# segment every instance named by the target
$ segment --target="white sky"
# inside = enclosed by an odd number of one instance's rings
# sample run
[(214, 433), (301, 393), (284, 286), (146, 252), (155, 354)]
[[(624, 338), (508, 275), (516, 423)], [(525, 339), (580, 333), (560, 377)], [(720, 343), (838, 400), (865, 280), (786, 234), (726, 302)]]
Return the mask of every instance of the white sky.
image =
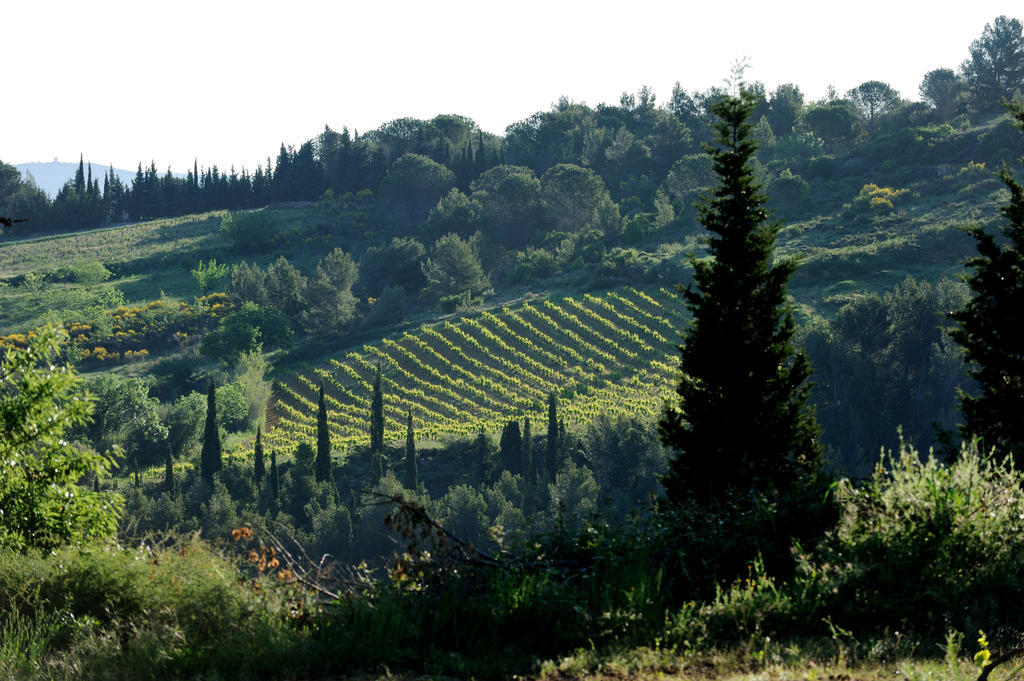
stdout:
[(849, 3), (785, 0), (710, 2), (633, 0), (629, 2), (538, 0), (498, 3), (485, 0), (383, 0), (376, 2), (284, 0), (67, 1), (0, 0), (1, 62), (0, 159), (8, 163), (85, 159), (133, 170), (139, 161), (183, 173), (197, 157), (200, 165), (254, 169), (284, 143), (297, 146), (327, 126), (367, 131), (397, 117), (429, 118), (440, 113), (466, 114), (489, 132), (502, 133), (507, 125), (551, 106), (561, 95), (592, 105), (618, 102), (620, 93), (649, 85), (663, 104), (677, 80), (689, 91), (722, 84), (735, 60), (750, 57), (747, 80), (762, 80), (770, 90), (782, 82), (796, 82), (809, 100), (822, 97), (830, 83), (841, 93), (867, 80), (885, 80), (908, 98), (917, 99), (921, 76), (935, 67), (957, 68), (966, 57), (968, 46), (998, 14), (1024, 18), (1020, 1), (976, 0), (942, 9), (933, 3), (867, 0)]

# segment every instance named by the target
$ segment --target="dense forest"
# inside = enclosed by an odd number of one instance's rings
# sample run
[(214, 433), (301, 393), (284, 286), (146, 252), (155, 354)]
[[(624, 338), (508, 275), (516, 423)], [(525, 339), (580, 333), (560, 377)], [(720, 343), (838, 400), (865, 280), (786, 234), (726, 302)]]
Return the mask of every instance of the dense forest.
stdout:
[(1015, 323), (1021, 305), (1024, 198), (1016, 169), (1024, 156), (1024, 30), (1019, 20), (999, 16), (970, 47), (963, 65), (925, 73), (915, 102), (875, 79), (811, 103), (793, 83), (769, 91), (737, 69), (724, 87), (690, 93), (679, 85), (660, 106), (648, 88), (596, 108), (565, 99), (493, 136), (462, 115), (397, 120), (362, 134), (329, 129), (250, 172), (193, 166), (183, 179), (141, 164), (131, 185), (84, 163), (53, 199), (0, 162), (0, 275), (0, 670), (10, 677), (129, 677), (145, 660), (155, 678), (321, 676), (389, 668), (448, 675), (579, 674), (609, 665), (689, 674), (716, 664), (747, 671), (812, 662), (881, 664), (945, 651), (944, 674), (970, 674), (973, 651), (985, 678), (1019, 642), (1023, 563), (1019, 557), (1022, 368)]

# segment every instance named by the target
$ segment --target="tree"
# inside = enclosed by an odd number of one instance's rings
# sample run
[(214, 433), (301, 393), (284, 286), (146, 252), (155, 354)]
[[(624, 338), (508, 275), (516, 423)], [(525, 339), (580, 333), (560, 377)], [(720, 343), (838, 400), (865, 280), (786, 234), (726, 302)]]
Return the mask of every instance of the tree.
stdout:
[(859, 126), (857, 115), (850, 102), (843, 100), (838, 100), (811, 108), (804, 115), (804, 122), (811, 131), (828, 145), (837, 147), (851, 140), (858, 134)]
[(1015, 91), (1024, 90), (1024, 33), (1020, 20), (998, 16), (991, 24), (986, 24), (980, 37), (970, 44), (969, 57), (961, 66), (961, 72), (972, 95), (972, 104), (982, 112), (998, 111), (1004, 98), (1013, 98)]
[(222, 469), (221, 448), (216, 409), (215, 384), (212, 378), (209, 382), (207, 401), (207, 410), (202, 449), (200, 459), (200, 471), (203, 481), (212, 486), (214, 474)]
[(940, 121), (946, 121), (955, 116), (962, 102), (965, 88), (964, 80), (957, 75), (953, 70), (947, 68), (933, 69), (925, 74), (919, 88), (919, 92), (923, 100), (934, 108)]
[(72, 368), (57, 362), (61, 344), (68, 338), (60, 328), (47, 326), (39, 329), (24, 349), (7, 347), (0, 353), (0, 460), (4, 468), (0, 480), (0, 547), (24, 550), (33, 547), (47, 549), (65, 543), (114, 535), (123, 500), (120, 495), (90, 491), (78, 484), (85, 475), (97, 479), (113, 466), (113, 457), (69, 444), (69, 431), (85, 425), (89, 421), (93, 399), (80, 391), (78, 379)]
[(522, 465), (523, 441), (518, 420), (512, 420), (503, 427), (499, 444), (501, 465), (504, 469), (516, 474), (523, 475)]
[(884, 116), (896, 110), (900, 105), (902, 101), (898, 92), (886, 83), (876, 80), (865, 82), (849, 91), (847, 95), (859, 112), (869, 132), (874, 132), (877, 128), (879, 120)]
[(780, 138), (792, 133), (794, 128), (802, 117), (804, 102), (804, 97), (799, 87), (793, 84), (788, 83), (779, 85), (771, 94), (767, 116), (771, 128)]
[(417, 454), (416, 450), (412, 416), (410, 411), (407, 415), (406, 459), (406, 487), (412, 490), (416, 489), (418, 485), (418, 475)]
[(358, 277), (358, 267), (353, 259), (340, 248), (335, 248), (318, 263), (315, 277), (307, 283), (304, 293), (305, 307), (301, 315), (303, 326), (311, 332), (320, 332), (337, 333), (353, 317), (357, 301), (351, 290)]
[(92, 421), (83, 431), (97, 450), (104, 451), (114, 446), (120, 446), (126, 451), (129, 461), (139, 461), (146, 464), (161, 463), (164, 452), (163, 448), (169, 433), (168, 428), (162, 423), (158, 412), (159, 400), (149, 397), (149, 384), (141, 378), (120, 376), (109, 373), (96, 375), (84, 381), (87, 390), (97, 398), (92, 414)]
[(475, 239), (464, 240), (456, 234), (450, 233), (439, 238), (431, 251), (431, 255), (422, 266), (422, 272), (427, 281), (429, 290), (439, 298), (466, 293), (471, 297), (480, 296), (490, 288), (490, 281), (484, 271), (475, 244)]
[(418, 224), (425, 221), (430, 211), (438, 202), (455, 184), (455, 174), (448, 168), (421, 154), (409, 153), (403, 155), (390, 166), (377, 187), (377, 209), (386, 217), (399, 225)]
[(535, 482), (536, 477), (533, 457), (532, 442), (532, 434), (529, 416), (527, 415), (524, 420), (522, 435), (521, 472), (531, 487)]
[(272, 497), (275, 503), (279, 502), (280, 494), (280, 481), (277, 460), (277, 455), (276, 450), (271, 450), (270, 467), (270, 478)]
[(165, 459), (165, 477), (164, 481), (165, 491), (168, 493), (173, 493), (175, 487), (173, 469), (173, 461), (169, 445), (166, 450)]
[(192, 275), (204, 295), (216, 288), (231, 274), (231, 267), (225, 263), (218, 264), (217, 259), (212, 259), (208, 262), (200, 261), (195, 269), (191, 270)]
[(559, 438), (559, 429), (557, 413), (557, 394), (553, 391), (549, 394), (548, 405), (548, 420), (545, 463), (547, 470), (549, 481), (553, 483), (558, 467), (558, 457), (560, 445)]
[(314, 467), (316, 482), (329, 481), (332, 477), (330, 447), (330, 437), (328, 427), (327, 412), (324, 395), (324, 389), (322, 381), (319, 390), (317, 421), (317, 436), (316, 455)]
[(378, 364), (375, 371), (372, 389), (370, 424), (370, 446), (372, 451), (378, 453), (383, 451), (384, 445), (384, 424), (382, 382), (380, 365)]
[(262, 444), (261, 433), (262, 427), (258, 424), (254, 448), (254, 479), (257, 485), (261, 485), (265, 475), (265, 471), (264, 452)]
[(775, 241), (782, 224), (769, 220), (761, 187), (754, 181), (753, 159), (756, 149), (749, 117), (757, 102), (742, 88), (739, 96), (726, 96), (714, 105), (716, 146), (707, 145), (720, 184), (699, 208), (700, 223), (712, 233), (708, 243), (709, 259), (693, 259), (695, 286), (680, 288), (693, 319), (682, 335), (680, 372), (675, 404), (667, 403), (659, 425), (662, 442), (677, 452), (663, 481), (668, 507), (694, 503), (706, 509), (734, 503), (748, 504), (752, 496), (776, 504), (779, 510), (798, 508), (810, 492), (819, 490), (822, 454), (815, 419), (807, 404), (811, 369), (805, 355), (793, 347), (794, 322), (792, 308), (786, 301), (786, 284), (796, 266), (792, 259), (773, 263)]
[[(999, 175), (1012, 194), (1009, 203), (1000, 209), (1008, 223), (1001, 229), (1003, 238), (999, 240), (978, 225), (969, 231), (976, 241), (978, 255), (965, 263), (972, 269), (966, 280), (974, 295), (964, 309), (953, 316), (958, 325), (950, 334), (963, 347), (966, 360), (971, 363), (970, 373), (977, 383), (978, 395), (961, 394), (960, 405), (965, 422), (962, 427), (963, 435), (981, 437), (986, 448), (996, 447), (1004, 455), (1013, 455), (1018, 466), (1024, 463), (1024, 363), (1024, 340), (1019, 331), (1024, 320), (1024, 188), (1005, 164)], [(1009, 106), (1017, 127), (1024, 133), (1024, 105), (1018, 102)]]
[(547, 170), (540, 179), (543, 205), (555, 228), (567, 232), (576, 231), (588, 226), (609, 233), (617, 231), (618, 214), (602, 179), (590, 169), (571, 164), (561, 163)]

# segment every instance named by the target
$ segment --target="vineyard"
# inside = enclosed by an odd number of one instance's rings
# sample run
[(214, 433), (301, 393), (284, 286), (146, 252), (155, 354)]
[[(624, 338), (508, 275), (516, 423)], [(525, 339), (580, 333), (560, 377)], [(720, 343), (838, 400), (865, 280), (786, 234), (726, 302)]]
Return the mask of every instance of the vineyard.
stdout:
[(386, 441), (405, 441), (407, 413), (411, 412), (418, 440), (473, 436), (481, 429), (497, 433), (509, 419), (529, 416), (536, 424), (546, 423), (548, 394), (555, 392), (559, 397), (559, 412), (568, 425), (585, 422), (598, 413), (652, 414), (671, 390), (678, 354), (674, 345), (685, 320), (677, 294), (662, 288), (648, 293), (627, 287), (619, 291), (553, 301), (544, 299), (418, 329), (362, 347), (304, 374), (288, 377), (275, 385), (277, 424), (267, 435), (267, 445), (288, 451), (300, 440), (315, 441), (317, 392), (324, 385), (333, 450), (340, 452), (369, 441), (369, 419), (373, 377), (377, 366), (381, 366)]

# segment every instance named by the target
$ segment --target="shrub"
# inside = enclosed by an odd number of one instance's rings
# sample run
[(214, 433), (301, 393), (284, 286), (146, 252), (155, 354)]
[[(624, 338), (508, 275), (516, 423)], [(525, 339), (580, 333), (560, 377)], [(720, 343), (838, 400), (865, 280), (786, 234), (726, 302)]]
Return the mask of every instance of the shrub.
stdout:
[(1018, 605), (1024, 598), (1024, 476), (1010, 464), (982, 454), (973, 447), (965, 447), (956, 461), (947, 466), (931, 456), (922, 461), (914, 450), (904, 447), (897, 455), (882, 459), (869, 481), (858, 487), (847, 481), (838, 485), (836, 493), (842, 509), (841, 519), (822, 550), (820, 570), (833, 574), (836, 621), (847, 627), (907, 627), (938, 638), (950, 627), (963, 631), (990, 630), (996, 622), (1007, 632), (1024, 627), (1024, 618)]
[(279, 227), (275, 216), (265, 211), (229, 213), (222, 218), (221, 225), (221, 230), (228, 239), (232, 241), (235, 247), (242, 252), (259, 252), (269, 249), (277, 243), (279, 235)]

